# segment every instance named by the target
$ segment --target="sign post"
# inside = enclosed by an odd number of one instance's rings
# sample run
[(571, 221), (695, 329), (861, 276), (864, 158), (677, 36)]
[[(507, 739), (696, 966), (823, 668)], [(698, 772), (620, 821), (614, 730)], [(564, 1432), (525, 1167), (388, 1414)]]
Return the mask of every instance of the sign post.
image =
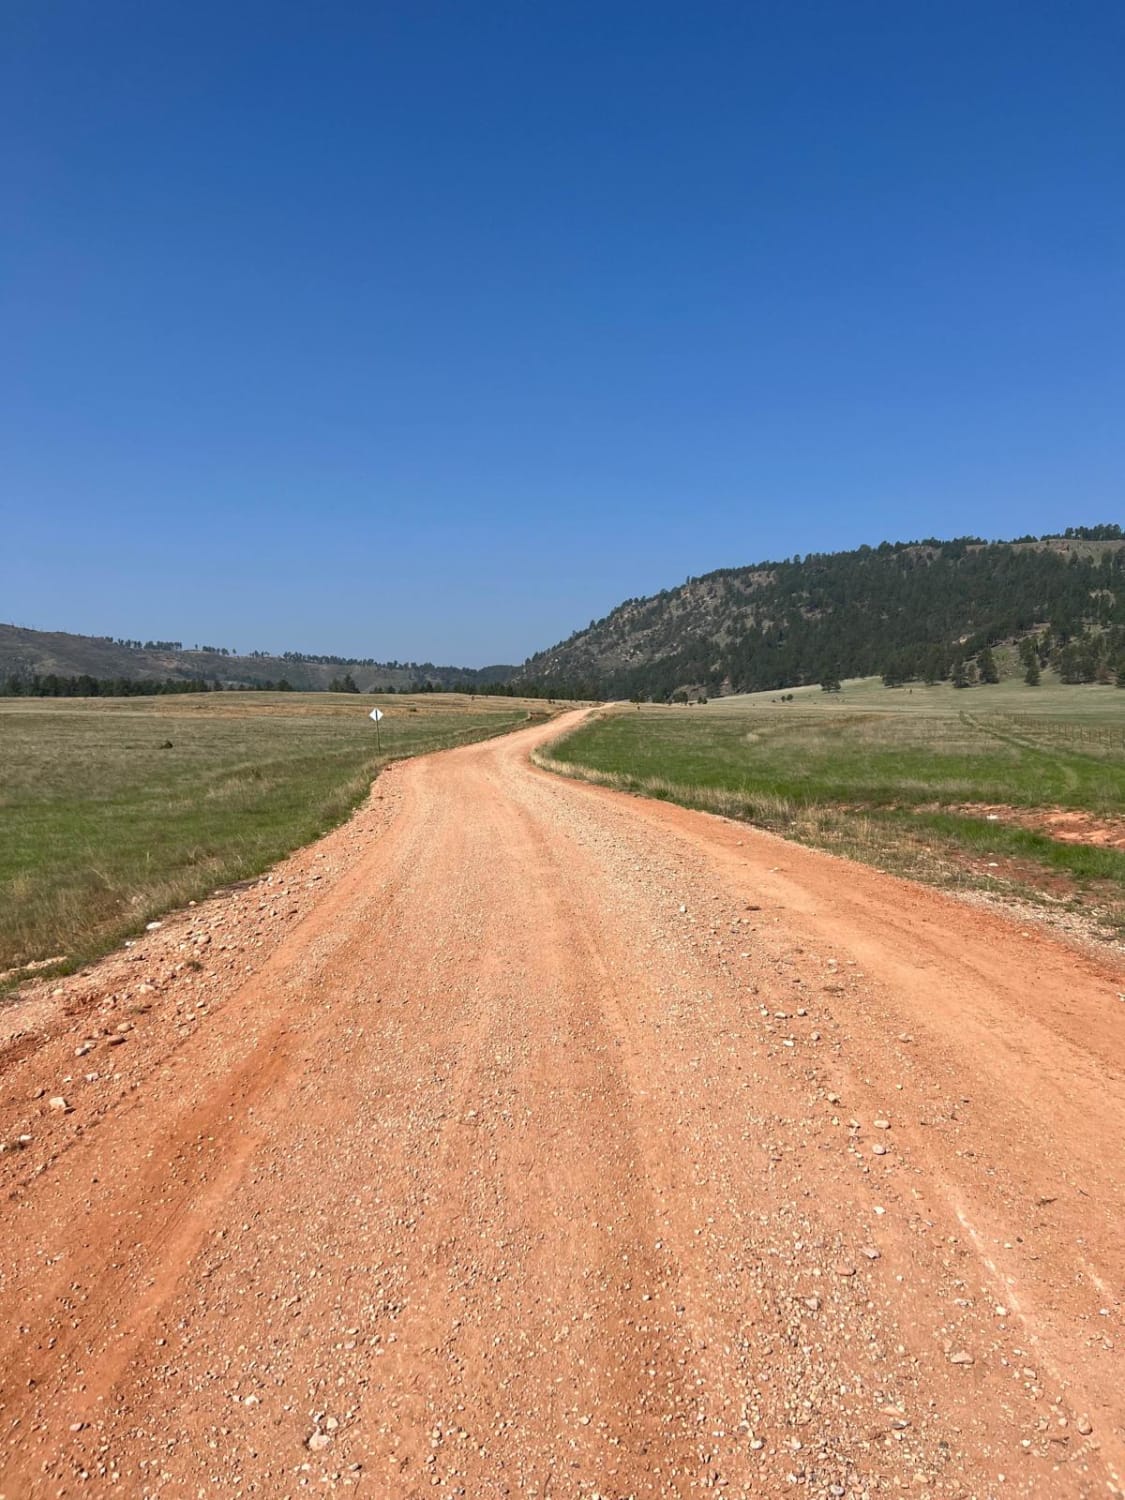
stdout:
[(379, 727), (380, 722), (384, 715), (380, 709), (376, 708), (370, 712), (369, 717), (375, 723), (377, 738), (377, 749), (381, 752), (381, 737)]

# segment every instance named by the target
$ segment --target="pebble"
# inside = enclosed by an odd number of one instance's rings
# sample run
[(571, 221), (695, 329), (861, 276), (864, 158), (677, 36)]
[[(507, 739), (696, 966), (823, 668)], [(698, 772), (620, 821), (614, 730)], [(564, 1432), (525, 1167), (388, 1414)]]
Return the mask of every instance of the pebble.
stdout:
[(63, 1096), (53, 1096), (48, 1101), (48, 1106), (52, 1111), (64, 1113), (69, 1112), (71, 1107)]
[(306, 1439), (306, 1446), (309, 1450), (314, 1452), (321, 1451), (329, 1446), (332, 1442), (332, 1438), (328, 1433), (316, 1430)]
[(952, 1353), (949, 1357), (950, 1363), (961, 1366), (970, 1366), (974, 1364), (974, 1357), (966, 1351), (962, 1350)]
[(1093, 1428), (1089, 1416), (1083, 1415), (1076, 1420), (1076, 1426), (1079, 1433), (1085, 1436), (1092, 1434)]

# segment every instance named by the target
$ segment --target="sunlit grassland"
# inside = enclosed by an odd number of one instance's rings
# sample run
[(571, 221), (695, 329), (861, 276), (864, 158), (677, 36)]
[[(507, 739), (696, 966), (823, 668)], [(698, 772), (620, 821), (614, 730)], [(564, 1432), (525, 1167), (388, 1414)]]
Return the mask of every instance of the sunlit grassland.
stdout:
[[(232, 693), (133, 699), (40, 700), (0, 699), (0, 971), (62, 955), (70, 968), (105, 949), (159, 913), (257, 873), (342, 820), (360, 802), (385, 761), (498, 734), (544, 709), (541, 703), (439, 694), (400, 696)], [(385, 711), (378, 740), (368, 713), (377, 705)]]
[(847, 683), (841, 695), (801, 688), (790, 702), (779, 693), (748, 695), (693, 707), (615, 706), (549, 749), (549, 761), (559, 769), (621, 788), (738, 818), (905, 873), (957, 884), (1053, 887), (1055, 898), (1096, 905), (1111, 924), (1122, 920), (1125, 850), (1057, 839), (1035, 821), (1039, 809), (1072, 809), (1108, 821), (1125, 814), (1125, 692), (1107, 687), (1047, 685), (1036, 690), (1014, 682), (959, 691), (946, 685), (889, 690), (876, 682)]

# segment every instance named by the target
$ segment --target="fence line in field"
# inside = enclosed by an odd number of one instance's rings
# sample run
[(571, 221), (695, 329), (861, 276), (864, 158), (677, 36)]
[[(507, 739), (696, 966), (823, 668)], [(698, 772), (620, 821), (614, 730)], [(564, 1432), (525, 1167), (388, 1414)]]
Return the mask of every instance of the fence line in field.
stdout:
[(1038, 733), (1043, 737), (1078, 745), (1087, 744), (1109, 747), (1118, 746), (1125, 749), (1125, 726), (1083, 724), (1060, 720), (1046, 719), (1031, 715), (1011, 715), (1006, 717), (1012, 725), (1029, 734)]

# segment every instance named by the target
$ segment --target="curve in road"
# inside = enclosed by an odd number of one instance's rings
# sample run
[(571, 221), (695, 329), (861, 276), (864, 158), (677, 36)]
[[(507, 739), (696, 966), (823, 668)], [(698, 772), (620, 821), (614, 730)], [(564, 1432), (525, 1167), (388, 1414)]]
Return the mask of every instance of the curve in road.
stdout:
[[(0, 1294), (0, 1495), (287, 1495), (339, 1487), (377, 1496), (636, 1497), (726, 1494), (1057, 1496), (1121, 1493), (1122, 1164), (1125, 1160), (1122, 975), (1113, 965), (922, 888), (719, 819), (550, 777), (526, 758), (559, 724), (392, 767), (361, 819), (290, 862), (288, 914), (247, 892), (236, 910), (217, 903), (59, 992), (1, 1052), (5, 1268)], [(207, 1004), (183, 998), (222, 952)]]

